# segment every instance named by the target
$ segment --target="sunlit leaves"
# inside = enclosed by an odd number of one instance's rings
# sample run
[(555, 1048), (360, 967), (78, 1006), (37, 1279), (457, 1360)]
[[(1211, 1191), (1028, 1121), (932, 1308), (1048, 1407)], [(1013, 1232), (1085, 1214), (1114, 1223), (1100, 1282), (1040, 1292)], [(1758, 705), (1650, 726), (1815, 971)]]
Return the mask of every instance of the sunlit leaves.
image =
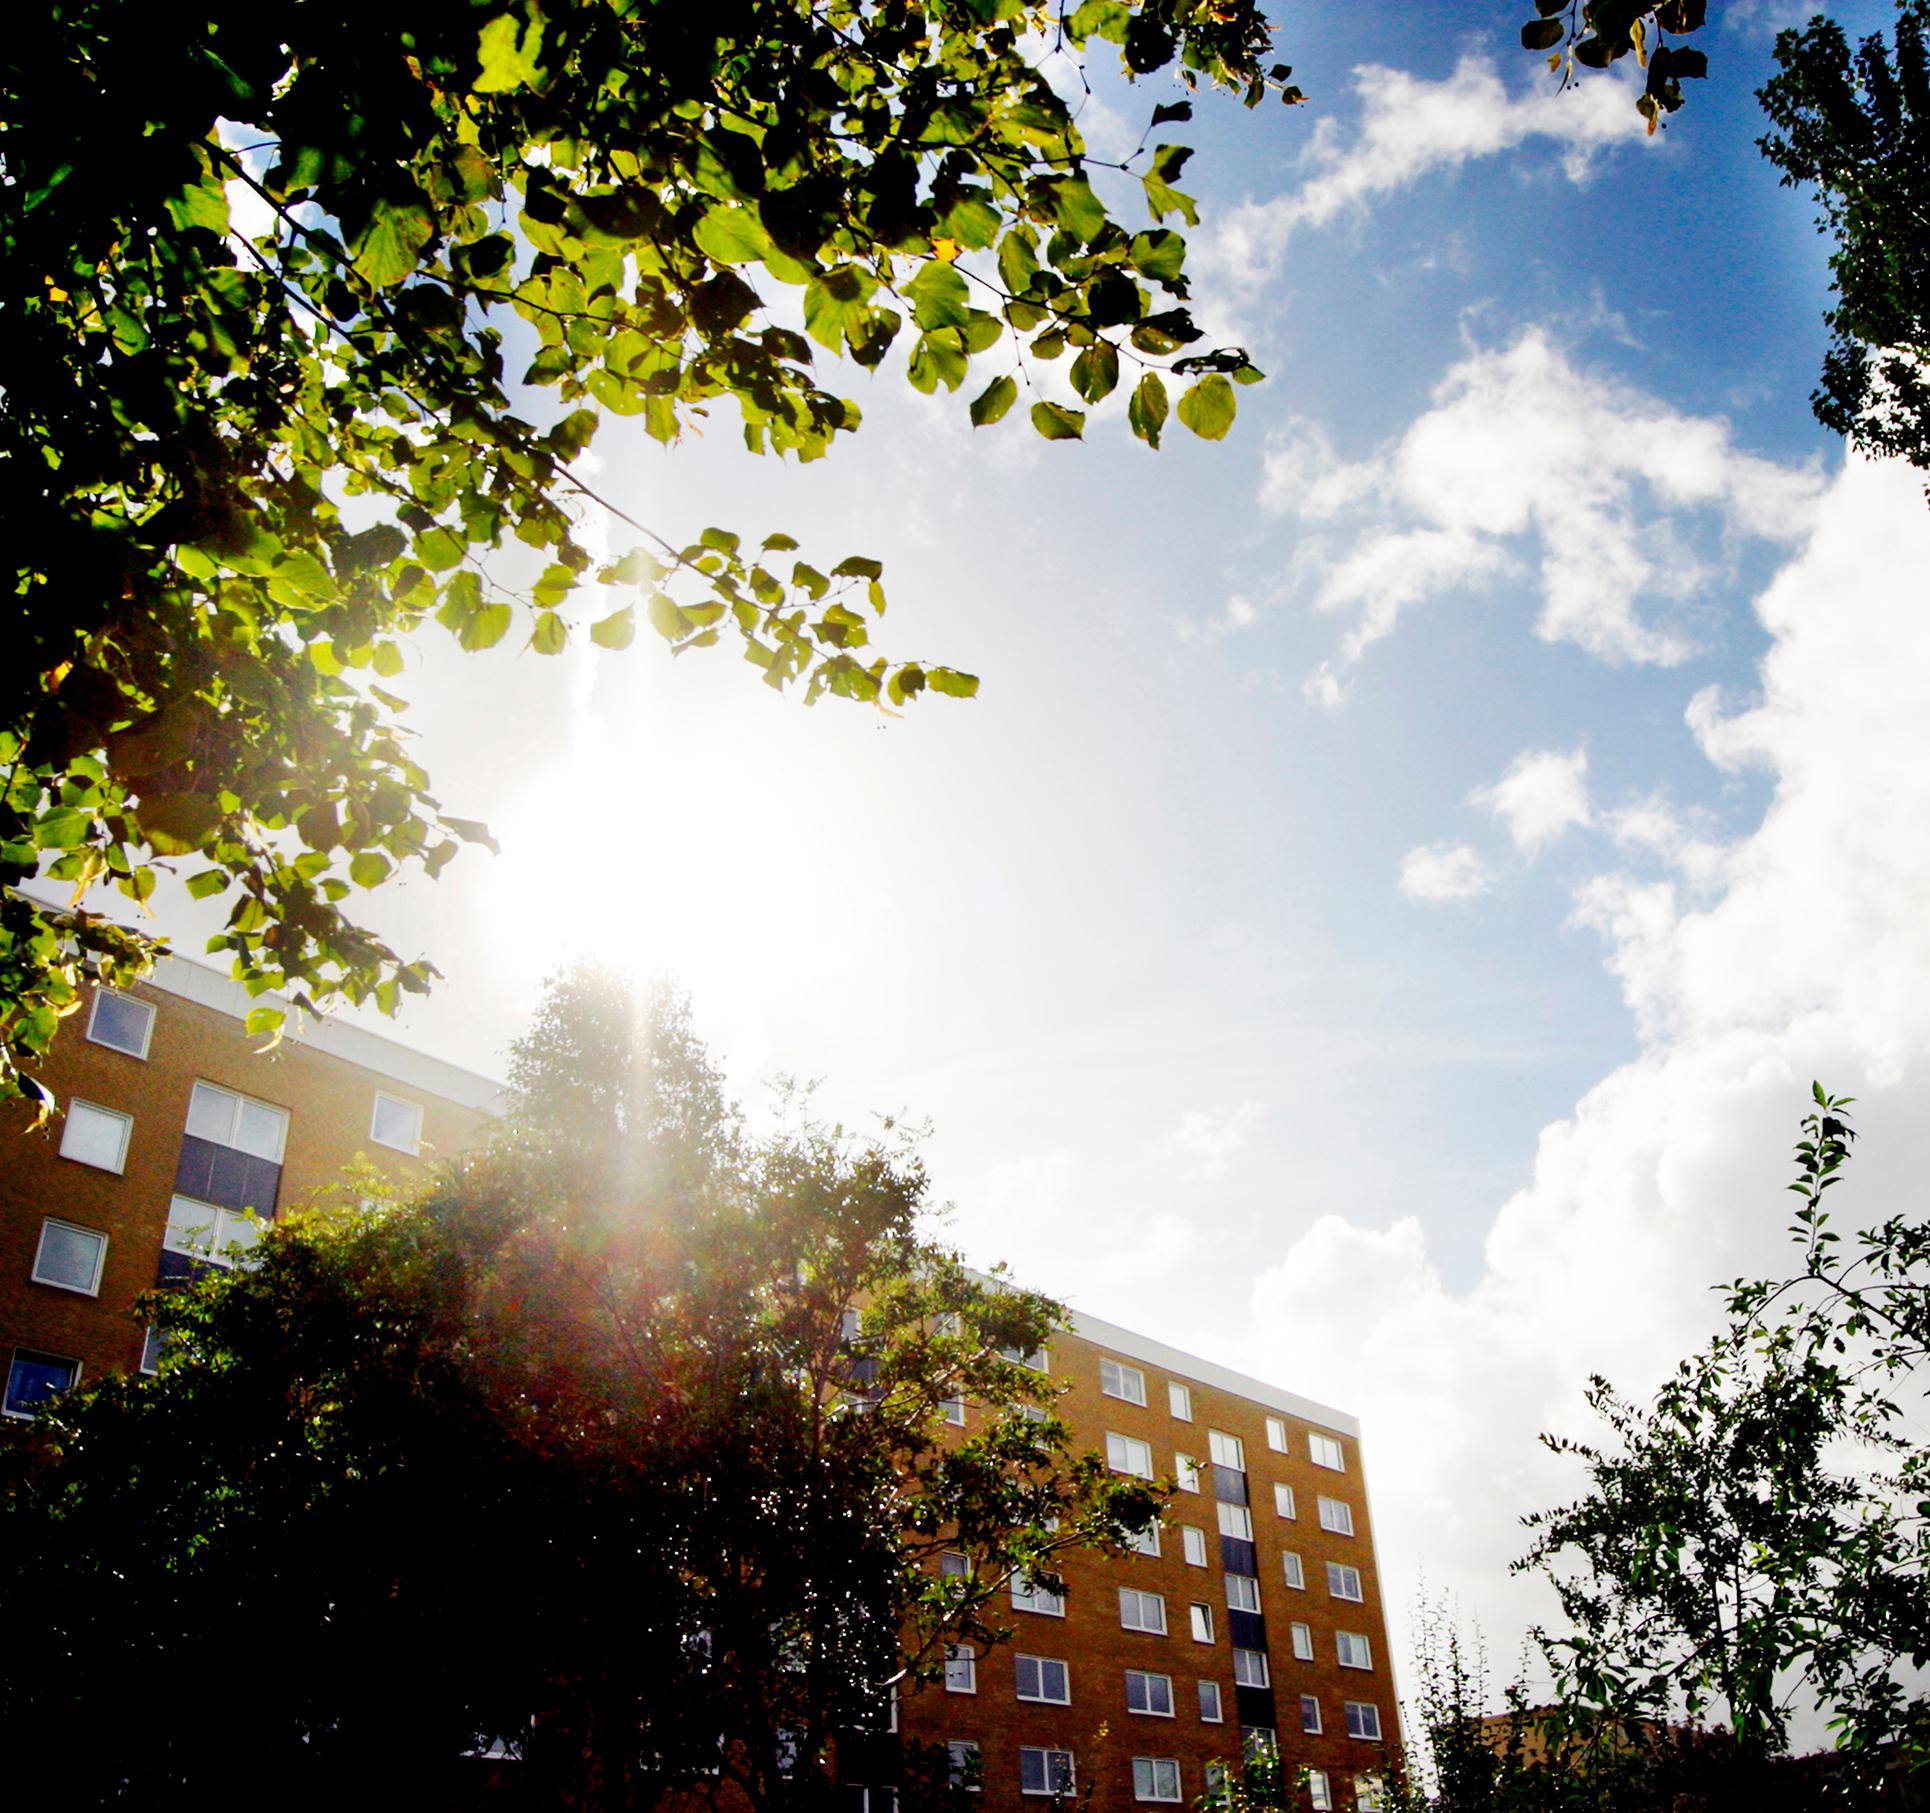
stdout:
[(1217, 440), (1224, 438), (1232, 424), (1237, 406), (1231, 384), (1225, 376), (1215, 373), (1202, 378), (1182, 394), (1175, 409), (1180, 423), (1202, 439)]
[(1047, 440), (1079, 439), (1083, 436), (1085, 413), (1048, 401), (1041, 401), (1034, 404), (1031, 411), (1031, 420), (1037, 432)]
[(1017, 385), (1011, 374), (1004, 374), (994, 380), (970, 405), (970, 417), (974, 426), (987, 426), (997, 422), (1008, 412), (1017, 396)]

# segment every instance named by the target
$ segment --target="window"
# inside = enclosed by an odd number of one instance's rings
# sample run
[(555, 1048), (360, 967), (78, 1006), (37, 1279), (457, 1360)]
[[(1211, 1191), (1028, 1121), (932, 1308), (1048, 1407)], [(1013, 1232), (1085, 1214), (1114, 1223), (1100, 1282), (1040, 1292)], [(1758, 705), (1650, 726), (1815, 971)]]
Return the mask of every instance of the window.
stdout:
[(1014, 1345), (1000, 1348), (1001, 1355), (1010, 1362), (1038, 1372), (1049, 1372), (1049, 1353), (1047, 1348), (1042, 1346), (1027, 1350)]
[(1301, 1695), (1300, 1700), (1303, 1733), (1318, 1735), (1323, 1731), (1319, 1699), (1314, 1695)]
[(1282, 1557), (1284, 1577), (1288, 1587), (1304, 1591), (1305, 1585), (1303, 1564), (1300, 1554), (1293, 1552), (1284, 1552)]
[(1363, 1601), (1361, 1578), (1358, 1568), (1329, 1561), (1325, 1566), (1330, 1597), (1357, 1602)]
[(1264, 1651), (1236, 1647), (1233, 1651), (1234, 1674), (1237, 1685), (1252, 1687), (1265, 1687), (1271, 1684), (1267, 1657)]
[(1011, 1584), (1011, 1601), (1014, 1609), (1049, 1616), (1063, 1617), (1065, 1613), (1063, 1594), (1051, 1591), (1031, 1580), (1015, 1577)]
[(1336, 1633), (1336, 1644), (1338, 1661), (1341, 1666), (1359, 1669), (1372, 1669), (1370, 1642), (1366, 1636), (1342, 1631)]
[(1277, 1734), (1273, 1728), (1260, 1726), (1242, 1726), (1242, 1744), (1244, 1753), (1249, 1760), (1262, 1756), (1272, 1758), (1278, 1755)]
[(1204, 1532), (1192, 1526), (1182, 1526), (1181, 1530), (1184, 1560), (1191, 1565), (1202, 1567), (1207, 1566), (1207, 1554)]
[(1349, 1701), (1344, 1703), (1348, 1735), (1353, 1738), (1378, 1741), (1382, 1735), (1378, 1709), (1375, 1704)]
[(1273, 1488), (1277, 1516), (1287, 1519), (1297, 1519), (1297, 1510), (1294, 1489), (1289, 1485), (1276, 1483)]
[(1062, 1661), (1020, 1654), (1016, 1658), (1016, 1697), (1022, 1701), (1062, 1704), (1070, 1704), (1068, 1666)]
[(1290, 1452), (1286, 1425), (1283, 1419), (1269, 1416), (1266, 1420), (1266, 1432), (1268, 1445), (1271, 1450), (1284, 1454)]
[(379, 1092), (375, 1095), (370, 1136), (376, 1143), (414, 1155), (420, 1151), (423, 1117), (422, 1107), (418, 1104)]
[(1311, 1628), (1307, 1623), (1295, 1622), (1290, 1625), (1291, 1646), (1294, 1657), (1299, 1660), (1310, 1661), (1314, 1660), (1314, 1653)]
[(144, 1376), (157, 1374), (167, 1345), (167, 1338), (161, 1330), (153, 1326), (148, 1326), (144, 1333), (143, 1351), (137, 1368)]
[(1192, 1493), (1201, 1492), (1200, 1465), (1196, 1458), (1183, 1453), (1175, 1453), (1175, 1475), (1177, 1484), (1181, 1490)]
[(107, 1235), (48, 1217), (43, 1221), (40, 1238), (31, 1273), (33, 1281), (92, 1296), (97, 1295), (107, 1243)]
[(1191, 1635), (1197, 1641), (1209, 1644), (1214, 1642), (1213, 1618), (1211, 1605), (1194, 1602), (1189, 1609)]
[(1220, 1535), (1251, 1542), (1253, 1534), (1251, 1511), (1246, 1506), (1222, 1501), (1217, 1504), (1216, 1510)]
[(1328, 1775), (1324, 1770), (1312, 1769), (1307, 1773), (1311, 1807), (1315, 1813), (1332, 1813), (1333, 1803)]
[(979, 1743), (969, 1740), (950, 1740), (947, 1745), (949, 1760), (948, 1786), (970, 1792), (982, 1792), (982, 1775)]
[(1071, 1751), (1021, 1746), (1019, 1754), (1022, 1793), (1029, 1795), (1071, 1795), (1075, 1786), (1074, 1761)]
[(1215, 1724), (1223, 1722), (1223, 1715), (1220, 1684), (1214, 1681), (1202, 1680), (1197, 1683), (1198, 1688), (1199, 1714), (1201, 1721)]
[(1328, 1436), (1315, 1432), (1309, 1432), (1310, 1457), (1315, 1464), (1332, 1470), (1345, 1471), (1344, 1453), (1340, 1442)]
[(133, 1124), (130, 1116), (73, 1099), (68, 1105), (59, 1152), (61, 1156), (118, 1174), (123, 1171)]
[(1149, 1479), (1153, 1478), (1153, 1462), (1152, 1449), (1148, 1443), (1123, 1435), (1109, 1432), (1106, 1437), (1107, 1465), (1115, 1471)]
[(1179, 1763), (1174, 1759), (1135, 1757), (1132, 1761), (1135, 1798), (1141, 1801), (1178, 1803), (1181, 1798)]
[(1236, 1573), (1227, 1573), (1224, 1577), (1229, 1607), (1238, 1611), (1258, 1613), (1261, 1608), (1258, 1579)]
[(282, 1162), (289, 1117), (287, 1111), (199, 1081), (194, 1085), (186, 1127), (188, 1134), (236, 1149), (275, 1164)]
[(976, 1694), (976, 1657), (974, 1651), (958, 1646), (947, 1646), (944, 1669), (944, 1688), (947, 1693)]
[(966, 1554), (956, 1551), (942, 1551), (939, 1558), (939, 1569), (941, 1577), (957, 1579), (969, 1579), (971, 1572), (971, 1562)]
[(1131, 1712), (1147, 1715), (1169, 1717), (1175, 1716), (1171, 1676), (1129, 1669), (1125, 1675), (1127, 1709)]
[(1190, 1389), (1186, 1384), (1168, 1381), (1169, 1413), (1176, 1419), (1190, 1422), (1192, 1418), (1192, 1403)]
[(1237, 1437), (1218, 1431), (1209, 1431), (1209, 1452), (1213, 1464), (1244, 1472), (1245, 1463), (1243, 1442)]
[(942, 1421), (948, 1424), (963, 1427), (966, 1422), (966, 1405), (963, 1397), (952, 1397), (941, 1400)]
[(1012, 1407), (1012, 1411), (1021, 1419), (1037, 1424), (1043, 1424), (1049, 1420), (1049, 1412), (1042, 1406), (1029, 1403), (1022, 1403)]
[(1360, 1813), (1381, 1813), (1385, 1803), (1381, 1777), (1373, 1774), (1363, 1774), (1355, 1777), (1355, 1790), (1356, 1806)]
[(102, 989), (96, 991), (87, 1034), (87, 1039), (143, 1061), (148, 1054), (155, 1014), (153, 1005), (128, 996)]
[(1143, 1406), (1146, 1402), (1145, 1376), (1141, 1370), (1114, 1361), (1102, 1359), (1100, 1363), (1101, 1392), (1105, 1395)]
[(248, 1211), (229, 1209), (179, 1196), (172, 1198), (163, 1243), (164, 1248), (223, 1266), (235, 1263), (229, 1248), (249, 1249), (259, 1240), (259, 1225), (249, 1219)]
[(1133, 1552), (1157, 1559), (1161, 1555), (1160, 1527), (1157, 1521), (1149, 1524), (1129, 1541), (1129, 1546)]
[(75, 1384), (80, 1370), (78, 1361), (24, 1350), (16, 1350), (11, 1363), (4, 1402), (5, 1415), (31, 1418), (46, 1403)]
[(1354, 1530), (1351, 1507), (1347, 1502), (1320, 1495), (1318, 1502), (1319, 1521), (1322, 1528), (1331, 1532), (1353, 1536)]
[(1167, 1628), (1164, 1601), (1162, 1595), (1122, 1587), (1118, 1590), (1121, 1628), (1165, 1635)]

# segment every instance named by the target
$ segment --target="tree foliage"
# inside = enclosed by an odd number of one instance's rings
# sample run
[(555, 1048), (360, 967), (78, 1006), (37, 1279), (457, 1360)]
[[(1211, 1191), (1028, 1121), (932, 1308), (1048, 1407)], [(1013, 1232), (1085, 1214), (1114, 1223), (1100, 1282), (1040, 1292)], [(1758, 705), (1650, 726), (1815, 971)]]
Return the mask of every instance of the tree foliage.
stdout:
[[(1266, 61), (1269, 28), (1251, 0), (720, 0), (697, 8), (610, 0), (420, 0), (372, 14), (215, 1), (195, 16), (110, 0), (28, 9), (0, 51), (0, 499), (15, 563), (15, 654), (0, 685), (0, 886), (36, 875), (149, 899), (158, 859), (183, 858), (191, 891), (235, 900), (217, 947), (252, 990), (393, 1002), (432, 978), (353, 923), (353, 898), (414, 864), (433, 876), (484, 828), (442, 811), (401, 724), (405, 639), (432, 621), (470, 650), (512, 638), (549, 655), (582, 628), (602, 647), (627, 644), (640, 616), (680, 651), (731, 639), (771, 685), (883, 704), (975, 690), (971, 675), (872, 652), (881, 568), (861, 554), (813, 566), (788, 535), (638, 533), (630, 551), (599, 561), (583, 520), (630, 521), (590, 486), (582, 459), (609, 414), (669, 443), (728, 411), (751, 450), (815, 459), (861, 421), (819, 373), (826, 359), (877, 368), (896, 347), (915, 389), (958, 391), (979, 371), (970, 419), (990, 425), (1068, 351), (1070, 387), (1090, 407), (1134, 373), (1130, 426), (1156, 447), (1175, 382), (1180, 422), (1217, 439), (1233, 419), (1233, 381), (1258, 377), (1239, 348), (1203, 351), (1186, 305), (1184, 146), (1154, 134), (1191, 111), (1183, 97), (1153, 106), (1146, 139), (1104, 189), (1069, 101), (1038, 67), (1048, 49), (1259, 99), (1291, 73)], [(60, 913), (10, 895), (0, 917), (0, 1086), (45, 1050), (90, 958), (115, 975), (146, 961), (142, 944), (79, 907)], [(1047, 439), (1078, 438), (1085, 411), (1041, 395), (1028, 414)]]
[(1550, 1573), (1573, 1631), (1545, 1641), (1566, 1704), (1594, 1714), (1663, 1721), (1682, 1712), (1719, 1714), (1746, 1771), (1785, 1749), (1793, 1707), (1811, 1703), (1828, 1715), (1851, 1762), (1877, 1769), (1894, 1746), (1913, 1768), (1922, 1761), (1926, 1703), (1907, 1676), (1930, 1660), (1930, 1452), (1909, 1435), (1905, 1404), (1922, 1389), (1914, 1374), (1930, 1350), (1930, 1224), (1898, 1216), (1861, 1233), (1848, 1257), (1823, 1205), (1851, 1154), (1847, 1104), (1818, 1088), (1797, 1149), (1799, 1209), (1792, 1227), (1804, 1264), (1792, 1277), (1725, 1286), (1730, 1323), (1704, 1351), (1684, 1361), (1647, 1408), (1631, 1405), (1598, 1377), (1588, 1395), (1613, 1439), (1604, 1445), (1544, 1437), (1552, 1449), (1583, 1461), (1590, 1487), (1582, 1500), (1527, 1519), (1537, 1538), (1523, 1564)]
[[(974, 1275), (919, 1232), (925, 1176), (906, 1149), (799, 1122), (766, 1139), (688, 1111), (723, 1098), (680, 1012), (586, 1023), (580, 978), (557, 994), (518, 1062), (524, 1103), (538, 1115), (410, 1204), (312, 1208), (267, 1232), (249, 1266), (221, 1271), (150, 1306), (169, 1343), (158, 1378), (107, 1378), (68, 1396), (6, 1445), (0, 1545), (0, 1726), (15, 1745), (61, 1759), (63, 1806), (249, 1797), (316, 1805), (376, 1780), (396, 1804), (448, 1805), (468, 1752), (507, 1747), (519, 1799), (545, 1807), (622, 1808), (735, 1789), (766, 1810), (821, 1804), (838, 1754), (863, 1745), (893, 1690), (939, 1671), (945, 1645), (1001, 1641), (998, 1609), (1016, 1576), (1055, 1586), (1054, 1558), (1069, 1545), (1118, 1543), (1157, 1514), (1160, 1492), (1071, 1450), (1047, 1377), (1019, 1362), (1064, 1320), (1056, 1304)], [(604, 1132), (576, 1162), (549, 1113), (571, 1082), (546, 1063), (625, 1026), (634, 1122), (611, 1132), (612, 1099), (581, 1099), (566, 1132)], [(946, 1423), (946, 1399), (974, 1405), (968, 1431)], [(612, 1154), (627, 1144), (653, 1161), (630, 1172)]]
[(1831, 263), (1836, 303), (1826, 317), (1832, 339), (1812, 405), (1820, 422), (1873, 454), (1901, 457), (1930, 470), (1930, 144), (1930, 78), (1924, 45), (1930, 2), (1900, 0), (1893, 51), (1877, 33), (1852, 50), (1840, 26), (1823, 15), (1777, 39), (1778, 75), (1761, 91), (1763, 106), (1776, 131), (1760, 141), (1765, 155), (1782, 171), (1784, 184), (1813, 187), (1822, 205), (1821, 223), (1837, 240)]
[(1535, 0), (1535, 17), (1522, 26), (1520, 36), (1526, 50), (1548, 53), (1548, 69), (1561, 75), (1564, 89), (1577, 79), (1578, 72), (1605, 70), (1631, 55), (1645, 75), (1635, 103), (1653, 136), (1666, 114), (1679, 110), (1684, 103), (1681, 81), (1706, 77), (1709, 61), (1702, 50), (1673, 41), (1698, 31), (1706, 21), (1707, 0), (1665, 0), (1659, 5), (1647, 0)]

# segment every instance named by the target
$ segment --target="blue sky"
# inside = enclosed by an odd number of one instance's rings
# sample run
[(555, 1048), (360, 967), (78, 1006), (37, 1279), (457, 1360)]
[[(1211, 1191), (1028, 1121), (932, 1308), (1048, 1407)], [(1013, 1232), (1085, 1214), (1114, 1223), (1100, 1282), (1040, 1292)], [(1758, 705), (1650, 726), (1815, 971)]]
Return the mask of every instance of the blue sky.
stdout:
[[(448, 975), (403, 1036), (483, 1069), (499, 1061), (546, 971), (579, 949), (679, 975), (735, 1080), (818, 1076), (828, 1114), (928, 1118), (934, 1183), (960, 1245), (1090, 1309), (1361, 1413), (1392, 1605), (1405, 1606), (1421, 1571), (1484, 1617), (1498, 1656), (1538, 1605), (1502, 1573), (1522, 1544), (1514, 1519), (1568, 1489), (1533, 1434), (1577, 1419), (1590, 1369), (1643, 1389), (1710, 1323), (1709, 1281), (1778, 1259), (1780, 1159), (1812, 1074), (1866, 1097), (1865, 1205), (1918, 1162), (1930, 1014), (1923, 915), (1930, 697), (1920, 607), (1930, 521), (1914, 478), (1846, 462), (1806, 408), (1822, 349), (1826, 248), (1753, 147), (1777, 8), (1730, 4), (1706, 32), (1713, 77), (1653, 142), (1614, 80), (1559, 97), (1515, 37), (1528, 8), (1462, 2), (1285, 11), (1278, 49), (1312, 99), (1298, 110), (1202, 104), (1185, 182), (1203, 209), (1190, 260), (1201, 317), (1247, 343), (1269, 376), (1216, 447), (1175, 432), (1154, 457), (1105, 409), (1080, 445), (1042, 445), (1022, 418), (975, 433), (959, 399), (920, 399), (895, 372), (842, 374), (867, 413), (856, 441), (802, 470), (743, 456), (726, 424), (667, 453), (617, 429), (598, 444), (603, 483), (624, 506), (680, 540), (710, 521), (884, 559), (892, 602), (881, 644), (980, 673), (977, 702), (926, 702), (901, 719), (774, 698), (728, 652), (465, 656), (425, 643), (405, 691), (444, 804), (492, 823), (505, 847), (373, 902), (374, 922)], [(1164, 88), (1099, 84), (1090, 137), (1131, 139)]]

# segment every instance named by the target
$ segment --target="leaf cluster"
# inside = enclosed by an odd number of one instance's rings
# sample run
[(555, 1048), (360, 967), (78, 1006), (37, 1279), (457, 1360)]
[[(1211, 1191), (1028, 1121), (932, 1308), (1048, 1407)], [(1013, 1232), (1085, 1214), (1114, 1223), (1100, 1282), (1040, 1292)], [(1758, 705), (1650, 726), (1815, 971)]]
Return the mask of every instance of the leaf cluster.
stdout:
[(1658, 6), (1649, 0), (1535, 0), (1536, 16), (1521, 28), (1521, 41), (1526, 50), (1548, 53), (1548, 67), (1561, 75), (1564, 89), (1576, 79), (1576, 71), (1602, 71), (1632, 54), (1645, 77), (1635, 104), (1653, 136), (1665, 117), (1685, 104), (1680, 82), (1707, 77), (1708, 60), (1704, 51), (1672, 41), (1698, 31), (1706, 21), (1707, 0), (1666, 0)]

